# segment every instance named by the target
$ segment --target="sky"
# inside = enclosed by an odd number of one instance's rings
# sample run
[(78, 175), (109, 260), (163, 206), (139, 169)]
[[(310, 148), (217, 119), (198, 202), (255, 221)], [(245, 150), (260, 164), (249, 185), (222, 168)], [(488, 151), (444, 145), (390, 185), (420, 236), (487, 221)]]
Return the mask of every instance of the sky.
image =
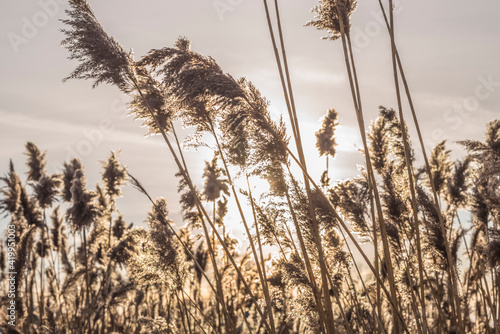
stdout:
[[(111, 150), (121, 150), (120, 160), (139, 179), (153, 196), (166, 198), (173, 219), (180, 222), (174, 162), (160, 137), (144, 137), (146, 131), (139, 122), (127, 117), (126, 100), (115, 87), (103, 86), (92, 89), (90, 81), (61, 81), (77, 66), (76, 62), (67, 60), (68, 52), (61, 46), (64, 11), (68, 6), (64, 0), (20, 0), (0, 2), (0, 174), (5, 175), (11, 158), (20, 173), (26, 173), (24, 144), (30, 140), (47, 152), (48, 172), (59, 172), (63, 162), (77, 156), (84, 164), (89, 187), (93, 187), (100, 177), (102, 161), (108, 157)], [(486, 122), (500, 118), (500, 2), (496, 0), (469, 1), (445, 0), (395, 0), (396, 41), (412, 92), (427, 150), (446, 138), (456, 159), (466, 154), (454, 141), (464, 139), (482, 139)], [(104, 28), (138, 59), (150, 49), (173, 45), (180, 35), (191, 39), (193, 51), (213, 57), (224, 70), (236, 78), (244, 76), (251, 80), (271, 102), (270, 111), (277, 118), (286, 111), (262, 1), (252, 0), (189, 0), (177, 1), (129, 0), (89, 1)], [(336, 108), (341, 126), (337, 131), (338, 153), (331, 165), (331, 179), (338, 180), (354, 176), (363, 160), (358, 151), (361, 144), (345, 69), (341, 43), (322, 40), (326, 33), (303, 25), (314, 17), (310, 11), (316, 0), (280, 1), (281, 17), (302, 135), (306, 148), (306, 155), (312, 174), (318, 178), (324, 168), (324, 160), (317, 157), (314, 133), (327, 109)], [(389, 39), (382, 21), (378, 1), (361, 0), (352, 18), (352, 35), (367, 126), (377, 115), (379, 105), (396, 108)], [(146, 198), (128, 185), (117, 205), (127, 221), (141, 225), (150, 206)], [(202, 186), (203, 161), (212, 158), (208, 149), (187, 152), (188, 164), (195, 180)], [(416, 146), (416, 136), (411, 124), (410, 134)], [(404, 104), (404, 113), (410, 112)], [(235, 226), (236, 234), (242, 229)]]

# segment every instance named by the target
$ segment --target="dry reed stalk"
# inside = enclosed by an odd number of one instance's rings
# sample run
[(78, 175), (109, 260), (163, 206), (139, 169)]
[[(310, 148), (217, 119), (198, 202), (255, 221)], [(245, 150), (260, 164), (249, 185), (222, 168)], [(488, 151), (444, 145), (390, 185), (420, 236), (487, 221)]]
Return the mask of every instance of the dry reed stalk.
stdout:
[[(344, 52), (344, 56), (350, 84), (352, 95), (360, 132), (362, 138), (369, 181), (373, 184), (374, 197), (378, 215), (380, 229), (382, 236), (382, 241), (384, 253), (384, 257), (387, 262), (388, 273), (391, 303), (393, 310), (393, 320), (396, 327), (396, 331), (400, 331), (400, 317), (396, 316), (399, 305), (392, 266), (391, 252), (389, 247), (387, 233), (379, 196), (372, 165), (370, 155), (368, 148), (360, 95), (359, 86), (357, 82), (356, 68), (354, 62), (351, 62), (348, 53), (347, 40), (350, 38), (344, 25), (343, 14), (337, 2), (334, 3), (339, 19), (340, 33)], [(403, 327), (407, 327), (403, 322)]]
[(325, 263), (318, 223), (316, 220), (314, 204), (313, 205), (310, 185), (306, 176), (307, 170), (300, 132), (298, 119), (293, 96), (293, 91), (291, 83), (285, 49), (277, 0), (274, 1), (275, 5), (277, 22), (284, 69), (286, 80), (286, 86), (283, 77), (283, 73), (279, 59), (280, 59), (276, 45), (268, 8), (267, 4), (267, 0), (264, 0), (268, 25), (279, 70), (283, 89), (287, 103), (287, 107), (295, 141), (300, 160), (305, 170), (303, 174), (304, 182), (306, 189), (308, 200), (310, 216), (312, 220), (313, 236), (317, 248), (321, 273), (322, 288), (324, 301), (325, 313), (324, 317), (322, 317), (322, 311), (320, 302), (321, 298), (317, 298), (318, 308), (321, 318), (323, 318), (327, 333), (336, 333), (333, 317), (333, 309), (328, 287), (327, 268)]
[[(418, 215), (415, 192), (409, 157), (409, 150), (406, 130), (404, 127), (404, 116), (402, 110), (401, 96), (399, 87), (398, 68), (401, 75), (417, 132), (424, 159), (426, 170), (430, 180), (432, 180), (432, 174), (425, 149), (419, 124), (404, 71), (402, 65), (396, 46), (394, 34), (394, 24), (392, 0), (389, 0), (389, 23), (386, 12), (382, 4), (381, 0), (378, 0), (391, 40), (391, 51), (393, 66), (394, 78), (396, 89), (399, 113), (405, 148), (405, 154), (408, 171), (409, 181), (412, 198), (412, 203), (417, 234), (417, 248), (419, 263), (419, 269), (420, 279), (423, 283), (423, 271), (422, 256), (420, 242), (420, 234), (418, 220)], [(445, 240), (446, 251), (448, 258), (449, 268), (449, 274), (452, 278), (453, 284), (453, 294), (454, 306), (457, 312), (457, 317), (461, 331), (465, 330), (462, 320), (460, 308), (461, 308), (460, 298), (458, 294), (458, 281), (456, 277), (456, 269), (453, 265), (449, 243)], [(424, 327), (427, 328), (425, 313), (425, 294), (424, 285), (421, 283), (421, 288), (422, 312), (424, 316)], [(440, 207), (437, 193), (433, 182), (431, 181), (431, 188), (433, 193), (436, 206)], [(440, 210), (439, 209), (440, 224), (444, 234), (444, 221)]]
[[(367, 264), (377, 280), (379, 281), (382, 289), (387, 297), (391, 307), (395, 310), (396, 316), (403, 324), (404, 328), (402, 329), (409, 334), (409, 331), (407, 327), (404, 322), (404, 319), (397, 305), (393, 303), (390, 292), (384, 287), (382, 280), (379, 276), (375, 274), (375, 269), (368, 257), (361, 247), (358, 241), (348, 227), (342, 218), (338, 213), (328, 197), (322, 192), (320, 187), (316, 183), (312, 177), (308, 174), (306, 174), (309, 180), (313, 186), (318, 192), (324, 200), (328, 203), (338, 222), (363, 258), (366, 264)], [(293, 155), (293, 152), (289, 151), (288, 152), (299, 168), (305, 171), (299, 160)]]
[(240, 203), (238, 195), (234, 186), (228, 166), (217, 135), (214, 128), (212, 122), (210, 122), (211, 130), (212, 134), (215, 139), (218, 151), (223, 162), (225, 172), (232, 190), (240, 216), (242, 220), (247, 235), (254, 259), (262, 285), (264, 292), (267, 306), (267, 310), (269, 317), (269, 321), (271, 329), (271, 333), (275, 334), (276, 332), (274, 321), (274, 317), (268, 288), (266, 280), (264, 276), (263, 271), (264, 262), (259, 263), (259, 259), (252, 236)]
[(421, 245), (420, 228), (417, 205), (416, 194), (413, 179), (414, 181), (413, 169), (410, 157), (410, 152), (407, 135), (406, 125), (402, 109), (401, 95), (400, 93), (398, 73), (396, 62), (395, 49), (394, 26), (392, 0), (389, 0), (390, 14), (390, 25), (391, 51), (395, 86), (399, 113), (399, 117), (401, 128), (402, 138), (404, 145), (405, 158), (408, 176), (408, 181), (410, 189), (414, 223), (414, 227), (416, 234), (418, 266), (420, 282), (420, 293), (421, 311), (424, 333), (429, 331), (426, 316), (425, 293), (425, 288), (423, 276), (423, 258)]

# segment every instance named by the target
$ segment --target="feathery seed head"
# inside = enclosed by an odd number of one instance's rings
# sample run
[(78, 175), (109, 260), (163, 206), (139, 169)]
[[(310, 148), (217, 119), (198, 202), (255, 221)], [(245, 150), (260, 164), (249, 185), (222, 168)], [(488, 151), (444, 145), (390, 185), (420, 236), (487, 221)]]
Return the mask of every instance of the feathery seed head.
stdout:
[(191, 43), (185, 36), (180, 36), (176, 42), (175, 41), (174, 47), (181, 51), (190, 51)]
[(6, 268), (6, 254), (5, 250), (4, 245), (2, 242), (0, 245), (0, 271), (3, 274)]
[(61, 246), (63, 246), (63, 240), (61, 239), (65, 238), (65, 235), (63, 235), (61, 230), (64, 228), (62, 219), (59, 214), (60, 207), (58, 205), (53, 211), (51, 215), (52, 227), (50, 230), (51, 234), (52, 244), (54, 248), (54, 250), (58, 251)]
[(333, 109), (329, 109), (323, 120), (321, 129), (316, 132), (316, 146), (321, 156), (325, 155), (329, 156), (333, 158), (336, 152), (335, 148), (337, 145), (335, 138), (335, 131), (338, 124), (338, 113)]
[(125, 183), (126, 179), (126, 173), (125, 169), (121, 164), (118, 159), (119, 153), (111, 152), (110, 156), (107, 161), (102, 163), (104, 170), (102, 177), (106, 192), (110, 199), (114, 200), (117, 197), (121, 196), (121, 186)]
[(37, 182), (33, 184), (35, 196), (38, 201), (40, 205), (43, 209), (51, 207), (53, 203), (57, 200), (57, 196), (60, 194), (60, 190), (62, 183), (62, 175), (58, 174), (48, 175), (43, 173)]
[(25, 187), (22, 187), (20, 195), (20, 207), (22, 214), (26, 220), (27, 224), (31, 226), (32, 225), (36, 226), (41, 227), (43, 223), (42, 216), (42, 212), (37, 200), (30, 196), (29, 196)]
[(371, 130), (368, 135), (370, 142), (370, 153), (372, 160), (373, 166), (377, 173), (382, 174), (388, 164), (389, 148), (389, 144), (387, 135), (386, 122), (386, 117), (379, 117), (371, 124)]
[(326, 30), (330, 36), (324, 38), (324, 39), (335, 40), (340, 39), (342, 30), (341, 24), (343, 24), (344, 33), (348, 35), (351, 27), (350, 18), (357, 7), (357, 0), (319, 0), (319, 4), (312, 9), (312, 12), (316, 14), (314, 19), (308, 22), (305, 26), (311, 26), (319, 30)]
[(127, 226), (123, 218), (123, 215), (120, 214), (115, 220), (112, 228), (113, 236), (119, 240), (121, 239), (127, 229)]
[(177, 244), (173, 238), (172, 227), (169, 225), (173, 223), (169, 218), (165, 199), (159, 199), (155, 203), (148, 217), (149, 232), (145, 235), (140, 236), (136, 241), (137, 247), (131, 258), (127, 261), (132, 275), (136, 281), (144, 284), (161, 283), (166, 283), (172, 290), (182, 286), (186, 273), (187, 268), (186, 264), (179, 255)]
[(21, 181), (19, 175), (15, 172), (14, 167), (12, 160), (10, 160), (9, 167), (9, 172), (4, 176), (0, 178), (0, 181), (4, 182), (5, 186), (0, 189), (0, 212), (6, 212), (12, 214), (17, 212), (21, 203), (20, 202), (21, 197), (22, 187)]
[(156, 76), (162, 77), (161, 83), (164, 88), (173, 108), (182, 112), (181, 116), (186, 125), (197, 126), (200, 131), (208, 131), (212, 130), (212, 124), (220, 111), (240, 103), (239, 99), (243, 97), (243, 92), (235, 80), (230, 76), (222, 71), (214, 59), (202, 56), (188, 49), (188, 40), (182, 37), (173, 48), (167, 48), (152, 50), (138, 62), (138, 66), (150, 68)]
[(359, 179), (348, 180), (337, 184), (330, 193), (330, 199), (333, 204), (337, 205), (343, 215), (350, 220), (353, 225), (354, 229), (358, 232), (368, 235), (370, 231), (367, 222), (368, 207), (369, 199), (368, 184), (365, 179), (357, 178)]
[(488, 124), (486, 134), (486, 145), (488, 145), (496, 154), (500, 156), (500, 120), (494, 120)]
[(29, 141), (26, 145), (26, 153), (25, 153), (28, 157), (27, 165), (29, 169), (28, 174), (28, 181), (38, 181), (42, 175), (46, 174), (45, 170), (46, 164), (45, 158), (46, 152), (42, 153), (36, 145)]
[(95, 193), (86, 189), (86, 179), (82, 169), (77, 169), (74, 174), (74, 177), (72, 181), (71, 192), (72, 195), (71, 200), (71, 205), (66, 212), (66, 216), (71, 225), (72, 229), (78, 231), (85, 227), (89, 227), (95, 220), (98, 214), (98, 209), (94, 201), (95, 197)]
[(228, 180), (225, 176), (225, 171), (223, 168), (219, 168), (217, 164), (217, 156), (214, 156), (211, 162), (206, 161), (203, 176), (205, 179), (205, 184), (204, 188), (203, 193), (207, 201), (212, 202), (217, 200), (223, 195), (229, 196)]
[[(134, 115), (134, 119), (143, 121), (143, 126), (149, 129), (148, 135), (160, 134), (162, 129), (168, 132), (171, 128), (171, 123), (176, 117), (176, 111), (167, 92), (160, 82), (155, 78), (145, 66), (136, 66), (135, 68), (137, 89), (131, 91), (132, 100), (129, 103), (130, 115)], [(151, 112), (156, 116), (152, 117)]]
[(459, 161), (455, 162), (452, 174), (447, 183), (448, 185), (447, 200), (449, 203), (458, 207), (462, 207), (466, 204), (468, 187), (469, 187), (470, 168), (469, 168), (471, 160), (470, 157), (466, 157), (463, 161)]
[(436, 192), (440, 194), (447, 185), (447, 182), (451, 175), (451, 168), (450, 155), (451, 151), (446, 149), (446, 140), (441, 141), (443, 142), (438, 143), (431, 153), (429, 164), (431, 169), (432, 179)]
[(70, 28), (61, 30), (67, 37), (62, 41), (62, 45), (66, 47), (70, 53), (69, 59), (74, 59), (80, 62), (77, 68), (64, 81), (71, 79), (88, 79), (93, 80), (93, 88), (102, 83), (110, 83), (115, 85), (123, 91), (127, 91), (130, 86), (130, 79), (133, 75), (132, 65), (133, 61), (130, 53), (125, 52), (121, 45), (113, 38), (107, 35), (103, 28), (95, 16), (90, 6), (86, 0), (69, 0), (71, 10), (65, 11), (70, 19), (60, 20)]
[(62, 192), (62, 197), (64, 201), (69, 202), (71, 201), (72, 196), (71, 192), (72, 182), (74, 178), (74, 175), (76, 171), (83, 168), (81, 161), (77, 158), (74, 158), (68, 163), (65, 162), (63, 166), (63, 180), (64, 186)]

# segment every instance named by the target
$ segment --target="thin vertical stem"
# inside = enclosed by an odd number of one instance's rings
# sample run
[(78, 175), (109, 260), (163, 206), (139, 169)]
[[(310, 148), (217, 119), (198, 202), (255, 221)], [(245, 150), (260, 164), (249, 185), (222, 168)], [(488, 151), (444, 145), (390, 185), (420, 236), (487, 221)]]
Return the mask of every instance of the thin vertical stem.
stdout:
[(359, 87), (357, 84), (357, 75), (353, 75), (353, 70), (355, 73), (355, 65), (353, 61), (351, 65), (348, 49), (347, 40), (349, 40), (349, 36), (344, 27), (343, 16), (340, 7), (336, 4), (337, 13), (339, 18), (339, 22), (341, 33), (341, 38), (344, 52), (344, 56), (354, 105), (361, 137), (362, 138), (368, 175), (373, 185), (374, 196), (378, 215), (380, 228), (382, 236), (382, 241), (385, 259), (387, 262), (389, 285), (392, 300), (391, 304), (393, 308), (393, 320), (397, 331), (399, 331), (400, 325), (397, 315), (396, 309), (399, 303), (397, 298), (396, 287), (392, 265), (392, 261), (390, 251), (383, 213), (381, 206), (380, 199), (376, 183), (367, 142), (362, 109), (360, 102), (361, 100)]
[[(316, 220), (315, 210), (312, 198), (311, 188), (306, 175), (303, 172), (304, 181), (308, 198), (309, 209), (313, 230), (313, 236), (318, 253), (318, 258), (320, 267), (325, 313), (326, 329), (328, 333), (336, 333), (333, 316), (333, 309), (329, 291), (327, 275), (327, 268), (324, 257), (323, 248), (322, 248), (318, 222)], [(278, 1), (274, 0), (276, 12), (277, 23), (284, 68), (286, 76), (287, 85), (285, 86), (282, 78), (282, 83), (285, 96), (288, 94), (290, 102), (287, 106), (291, 123), (294, 130), (294, 135), (296, 146), (299, 156), (301, 162), (307, 172), (306, 162), (299, 128), (299, 124), (293, 96), (293, 91), (287, 61), (286, 52), (280, 19)], [(274, 45), (277, 60), (279, 60), (279, 55), (277, 53), (277, 49)], [(264, 0), (267, 14), (268, 14), (267, 1)], [(272, 25), (268, 24), (272, 36)], [(279, 61), (276, 63), (280, 67)], [(270, 23), (269, 18), (268, 23)]]
[(412, 164), (410, 154), (410, 150), (408, 142), (406, 125), (403, 113), (399, 83), (398, 73), (395, 49), (394, 26), (392, 0), (389, 0), (390, 11), (390, 24), (391, 50), (394, 78), (397, 100), (400, 122), (400, 126), (404, 148), (404, 152), (410, 190), (413, 216), (414, 228), (416, 235), (418, 265), (420, 284), (420, 290), (421, 312), (424, 332), (428, 332), (428, 328), (426, 316), (425, 293), (425, 288), (423, 276), (423, 256), (421, 246), (420, 228), (415, 188), (413, 178)]
[(44, 208), (43, 213), (43, 222), (41, 238), (41, 246), (40, 251), (41, 249), (40, 258), (40, 297), (39, 301), (40, 317), (40, 322), (41, 326), (43, 326), (44, 318), (44, 266), (45, 244), (45, 237), (46, 217), (46, 213)]
[[(396, 48), (394, 33), (394, 24), (392, 0), (389, 0), (389, 7), (390, 22), (388, 22), (387, 16), (384, 8), (380, 0), (378, 1), (383, 13), (385, 22), (391, 38), (391, 46), (393, 61), (393, 68), (398, 97), (398, 105), (401, 106), (401, 102), (399, 90), (399, 82), (398, 80), (396, 64), (398, 64), (400, 70), (412, 113), (424, 158), (427, 174), (428, 174), (436, 206), (438, 209), (440, 227), (444, 236), (446, 236), (443, 217), (440, 209), (440, 205), (437, 193), (433, 181), (432, 174), (425, 149), (417, 117), (414, 108), (407, 82), (403, 70), (400, 58)], [(460, 298), (458, 294), (458, 280), (456, 276), (456, 270), (452, 256), (450, 246), (448, 240), (445, 240), (445, 245), (448, 263), (447, 269), (452, 281), (452, 302), (457, 314), (456, 314), (459, 326), (462, 333), (465, 329), (462, 319)], [(401, 107), (400, 108), (400, 113), (401, 123), (404, 120)], [(410, 174), (410, 187), (413, 187), (411, 176)], [(416, 219), (417, 233), (419, 233), (417, 220)], [(403, 136), (406, 136), (406, 129), (404, 129)], [(416, 210), (416, 203), (414, 203), (414, 213)], [(405, 156), (407, 153), (407, 148), (405, 147)], [(405, 146), (408, 144), (405, 139)], [(421, 302), (424, 303), (424, 297)], [(419, 234), (417, 234), (417, 238), (419, 238)], [(424, 320), (425, 318), (425, 314), (423, 314)], [(415, 195), (412, 192), (412, 197)], [(420, 261), (418, 266), (421, 266)]]
[(261, 267), (263, 281), (262, 279), (263, 288), (265, 295), (267, 307), (268, 307), (271, 319), (271, 327), (274, 328), (274, 317), (272, 309), (273, 307), (269, 293), (268, 282), (265, 266), (265, 260), (263, 254), (262, 246), (258, 224), (253, 197), (252, 196), (248, 175), (246, 177), (249, 194), (254, 221), (255, 227), (258, 246), (259, 250)]

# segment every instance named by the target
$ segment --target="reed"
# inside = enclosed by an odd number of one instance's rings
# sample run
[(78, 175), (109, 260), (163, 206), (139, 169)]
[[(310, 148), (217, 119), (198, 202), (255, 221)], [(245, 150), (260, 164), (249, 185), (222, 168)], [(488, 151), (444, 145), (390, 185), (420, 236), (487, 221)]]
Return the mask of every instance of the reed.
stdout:
[[(182, 222), (170, 220), (166, 199), (153, 199), (147, 190), (150, 180), (139, 181), (120, 161), (118, 153), (112, 152), (102, 164), (101, 180), (94, 188), (88, 187), (83, 165), (77, 158), (63, 164), (60, 174), (49, 175), (45, 169), (47, 155), (32, 142), (26, 143), (27, 177), (17, 174), (12, 161), (0, 182), (0, 209), (15, 226), (16, 264), (6, 263), (9, 241), (0, 248), (0, 276), (4, 279), (9, 271), (15, 270), (19, 333), (377, 333), (498, 333), (500, 326), (500, 288), (497, 269), (500, 264), (500, 120), (487, 124), (484, 141), (461, 140), (469, 155), (453, 162), (445, 141), (440, 143), (429, 153), (425, 150), (417, 114), (396, 42), (392, 1), (388, 0), (388, 9), (379, 1), (390, 40), (397, 110), (380, 106), (378, 117), (367, 126), (349, 21), (358, 5), (355, 0), (321, 0), (313, 10), (315, 17), (306, 25), (327, 31), (329, 41), (340, 40), (365, 161), (357, 177), (332, 183), (329, 158), (343, 159), (337, 151), (336, 129), (346, 111), (329, 108), (316, 135), (317, 156), (326, 156), (326, 168), (319, 181), (312, 177), (305, 158), (305, 135), (300, 128), (301, 111), (296, 106), (278, 0), (262, 1), (291, 129), (289, 136), (283, 119), (272, 119), (268, 101), (248, 79), (236, 79), (224, 72), (214, 59), (194, 52), (188, 39), (182, 36), (173, 46), (152, 50), (138, 60), (105, 31), (86, 0), (70, 0), (63, 43), (78, 66), (66, 79), (90, 79), (94, 87), (108, 82), (130, 97), (129, 112), (146, 126), (150, 135), (161, 135), (176, 166)], [(135, 228), (120, 211), (122, 188), (130, 184), (151, 202), (151, 211), (145, 214), (146, 228)], [(198, 166), (186, 160), (184, 146), (203, 146), (209, 137), (214, 158)], [(423, 156), (423, 167), (417, 166), (403, 103), (403, 88)], [(231, 236), (228, 229), (241, 222), (247, 235), (243, 242)], [(175, 130), (180, 126), (194, 128), (194, 136), (182, 139)], [(200, 181), (191, 178), (198, 169), (204, 175)], [(465, 213), (472, 217), (471, 224), (462, 222)], [(3, 296), (10, 286), (0, 284)], [(254, 187), (266, 181), (268, 188)], [(363, 243), (371, 244), (369, 253)]]

